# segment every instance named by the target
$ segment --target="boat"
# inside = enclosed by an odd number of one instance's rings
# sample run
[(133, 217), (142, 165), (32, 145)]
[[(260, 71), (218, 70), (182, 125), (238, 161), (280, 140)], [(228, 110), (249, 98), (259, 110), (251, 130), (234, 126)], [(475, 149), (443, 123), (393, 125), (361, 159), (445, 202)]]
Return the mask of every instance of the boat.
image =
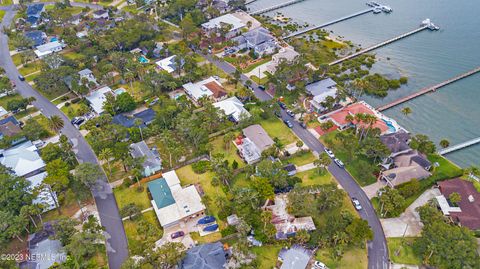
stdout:
[(377, 7), (373, 9), (373, 13), (376, 14), (378, 14), (382, 12), (383, 11), (379, 8)]
[(215, 221), (215, 217), (211, 216), (206, 216), (198, 220), (197, 224), (203, 225), (211, 223)]
[(219, 227), (219, 225), (218, 224), (215, 224), (208, 226), (203, 229), (203, 231), (208, 232), (212, 232), (216, 231)]
[(393, 11), (394, 10), (390, 7), (388, 6), (383, 6), (381, 7), (382, 11), (383, 11), (387, 13), (389, 13)]

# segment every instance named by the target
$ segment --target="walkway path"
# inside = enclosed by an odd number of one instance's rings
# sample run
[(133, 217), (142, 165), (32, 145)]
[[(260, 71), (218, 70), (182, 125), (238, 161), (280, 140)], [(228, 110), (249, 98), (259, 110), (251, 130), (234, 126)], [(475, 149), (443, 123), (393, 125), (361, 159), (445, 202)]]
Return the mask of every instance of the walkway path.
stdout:
[[(33, 96), (36, 100), (33, 104), (47, 117), (57, 115), (61, 117), (65, 123), (61, 133), (67, 136), (73, 144), (77, 159), (81, 162), (85, 162), (98, 163), (97, 157), (84, 138), (76, 128), (71, 124), (69, 119), (53, 104), (28, 84), (18, 78), (19, 73), (10, 56), (8, 45), (8, 37), (2, 30), (9, 27), (16, 13), (13, 6), (9, 6), (0, 26), (0, 66), (4, 68), (7, 76), (17, 85), (17, 90), (22, 96), (27, 97)], [(92, 191), (99, 213), (101, 223), (106, 229), (106, 244), (109, 266), (112, 269), (118, 269), (128, 256), (128, 248), (126, 236), (114, 195), (105, 177), (103, 177)], [(89, 7), (96, 9), (103, 8), (97, 5), (85, 3), (75, 3), (71, 2), (72, 6)], [(46, 2), (46, 4), (51, 3), (55, 2)]]
[(307, 164), (297, 167), (297, 173), (298, 173), (310, 170), (317, 168), (316, 167), (313, 162), (308, 164)]

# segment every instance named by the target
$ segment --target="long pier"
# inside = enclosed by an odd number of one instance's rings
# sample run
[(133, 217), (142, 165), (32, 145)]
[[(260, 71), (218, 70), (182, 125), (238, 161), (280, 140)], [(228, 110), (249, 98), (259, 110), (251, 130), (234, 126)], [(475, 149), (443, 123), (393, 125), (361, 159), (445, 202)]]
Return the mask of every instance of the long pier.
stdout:
[(363, 10), (343, 17), (324, 23), (320, 25), (315, 25), (285, 36), (284, 39), (286, 39), (300, 35), (304, 34), (311, 31), (329, 26), (336, 23), (350, 19), (367, 13), (373, 12), (375, 8), (368, 8), (370, 9)]
[(249, 1), (248, 1), (244, 4), (247, 5), (253, 3), (259, 0), (251, 0)]
[(438, 89), (465, 78), (477, 73), (480, 72), (480, 67), (478, 67), (474, 69), (454, 77), (449, 79), (445, 81), (429, 87), (423, 88), (423, 89), (419, 91), (396, 100), (392, 102), (377, 108), (378, 111), (383, 111), (399, 105), (406, 102), (431, 92), (435, 92)]
[(456, 145), (449, 147), (446, 148), (438, 151), (439, 154), (442, 155), (450, 153), (467, 147), (480, 143), (480, 137), (473, 139)]
[(332, 66), (338, 64), (342, 62), (356, 57), (360, 55), (371, 51), (389, 44), (417, 33), (422, 31), (426, 29), (430, 29), (428, 25), (425, 25), (418, 28), (390, 39), (362, 50), (352, 54), (345, 57), (329, 63), (329, 66)]
[[(304, 0), (292, 0), (287, 2), (286, 2), (269, 7), (255, 11), (249, 12), (250, 15), (259, 15), (268, 12), (278, 9), (295, 4), (301, 2), (306, 1)], [(255, 0), (250, 2), (248, 3), (251, 3), (253, 2), (257, 0)]]

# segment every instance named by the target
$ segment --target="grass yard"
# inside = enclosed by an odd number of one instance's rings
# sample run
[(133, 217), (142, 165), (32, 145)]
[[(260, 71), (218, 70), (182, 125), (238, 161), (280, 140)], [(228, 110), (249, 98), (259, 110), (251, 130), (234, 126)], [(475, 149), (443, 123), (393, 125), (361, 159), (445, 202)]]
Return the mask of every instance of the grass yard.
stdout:
[(411, 237), (407, 237), (403, 238), (387, 238), (387, 242), (389, 251), (389, 255), (391, 260), (396, 263), (405, 264), (417, 265), (421, 265), (422, 261), (420, 256), (416, 254), (412, 246), (415, 238)]
[(257, 76), (253, 75), (249, 77), (251, 78), (250, 79), (256, 83), (260, 85), (265, 85), (268, 81), (269, 80), (267, 76), (265, 76), (265, 77), (261, 79)]
[(69, 52), (62, 54), (64, 56), (69, 59), (76, 61), (81, 61), (86, 57), (83, 54), (75, 52), (76, 51), (69, 51)]
[(311, 151), (306, 151), (308, 152), (301, 153), (285, 160), (285, 162), (291, 163), (296, 165), (297, 167), (300, 166), (314, 162), (317, 158), (315, 156)]
[(205, 236), (201, 237), (198, 232), (192, 232), (190, 234), (193, 240), (199, 244), (202, 244), (215, 242), (221, 239), (222, 237), (221, 233), (220, 232), (216, 232)]
[(7, 109), (7, 104), (11, 101), (15, 100), (19, 100), (23, 98), (22, 97), (20, 94), (12, 94), (14, 95), (10, 95), (0, 98), (0, 106), (1, 106), (6, 109)]
[(6, 12), (7, 11), (1, 10), (0, 11), (0, 22), (2, 20)]
[(237, 153), (237, 149), (233, 143), (232, 141), (230, 144), (229, 149), (225, 149), (224, 145), (223, 136), (219, 136), (214, 139), (211, 142), (213, 149), (212, 155), (218, 154), (220, 153), (224, 154), (226, 161), (227, 159), (230, 165), (232, 164), (234, 160), (238, 163), (240, 169), (246, 165), (245, 163), (240, 157)]
[(320, 175), (317, 171), (317, 169), (314, 169), (306, 171), (300, 173), (296, 173), (298, 174), (294, 175), (302, 179), (302, 181), (301, 185), (304, 186), (317, 185), (328, 184), (334, 182), (335, 182), (334, 179), (331, 174), (327, 171), (326, 171), (324, 175)]
[(159, 239), (163, 236), (163, 231), (159, 223), (154, 211), (148, 211), (144, 213), (143, 212), (142, 216), (137, 218), (138, 219), (124, 221), (124, 225), (125, 231), (127, 238), (130, 252), (133, 254), (141, 254), (143, 251), (141, 242), (145, 240), (139, 231), (139, 223), (142, 219), (147, 222), (153, 226), (156, 232), (154, 235), (157, 241)]
[(88, 111), (88, 106), (85, 104), (81, 102), (77, 103), (70, 103), (69, 107), (64, 105), (60, 110), (70, 119), (71, 119), (77, 116), (81, 116), (83, 111)]
[(269, 55), (269, 57), (262, 59), (259, 61), (255, 63), (250, 65), (242, 70), (243, 73), (247, 73), (252, 71), (253, 70), (257, 67), (264, 64), (269, 62), (270, 60), (271, 62), (271, 58)]
[[(215, 197), (221, 196), (225, 197), (225, 194), (220, 186), (216, 186), (216, 187), (211, 184), (211, 179), (215, 173), (208, 171), (202, 174), (197, 174), (192, 170), (191, 165), (188, 165), (176, 170), (176, 172), (183, 186), (191, 184), (200, 184), (206, 196), (210, 198), (206, 205), (209, 212), (207, 213), (213, 215), (219, 220), (218, 213), (220, 210), (218, 206), (215, 202)], [(217, 221), (222, 228), (224, 223), (220, 220), (221, 221)]]
[(20, 74), (24, 76), (26, 76), (30, 74), (34, 73), (38, 71), (40, 71), (40, 62), (36, 61), (38, 62), (31, 62), (26, 64), (22, 67), (19, 70)]
[[(120, 162), (110, 161), (110, 166), (105, 162), (102, 166), (107, 176), (109, 182), (113, 182), (127, 177), (127, 173), (124, 171), (123, 166)], [(111, 174), (110, 171), (110, 167), (111, 169)]]
[[(12, 57), (13, 62), (15, 65), (16, 66), (20, 65), (21, 63), (22, 65), (22, 52), (21, 52), (14, 54)], [(2, 12), (1, 10), (0, 13)]]
[(282, 121), (277, 118), (270, 118), (272, 119), (265, 120), (261, 120), (260, 123), (261, 125), (272, 139), (276, 136), (284, 146), (293, 143), (295, 143), (298, 139), (294, 134)]
[(281, 245), (267, 245), (269, 246), (256, 247), (252, 247), (252, 252), (256, 254), (257, 258), (258, 265), (258, 269), (270, 269), (275, 267), (278, 260), (278, 254), (282, 247)]
[(346, 250), (341, 260), (333, 260), (328, 249), (321, 249), (317, 251), (315, 258), (320, 261), (324, 263), (331, 269), (339, 268), (358, 269), (363, 269), (368, 267), (367, 249), (365, 248), (356, 247)]
[(144, 188), (142, 192), (138, 192), (136, 188), (129, 188), (124, 186), (120, 186), (113, 190), (119, 209), (123, 208), (126, 204), (132, 203), (136, 204), (141, 210), (151, 207), (150, 199), (148, 197), (146, 184), (141, 184)]
[(31, 107), (18, 113), (14, 115), (17, 120), (19, 120), (24, 117), (29, 115), (39, 110), (35, 107)]
[(11, 0), (0, 0), (0, 6), (7, 6), (13, 4), (13, 1)]
[(122, 84), (118, 85), (118, 88), (122, 87), (123, 88), (133, 97), (134, 97), (135, 101), (139, 102), (143, 102), (148, 96), (146, 95), (144, 90), (142, 90), (140, 85), (140, 81), (135, 81), (132, 83)]
[(48, 137), (51, 137), (55, 135), (54, 131), (53, 133), (49, 126), (49, 119), (45, 116), (42, 114), (41, 114), (31, 118), (37, 121), (48, 133)]

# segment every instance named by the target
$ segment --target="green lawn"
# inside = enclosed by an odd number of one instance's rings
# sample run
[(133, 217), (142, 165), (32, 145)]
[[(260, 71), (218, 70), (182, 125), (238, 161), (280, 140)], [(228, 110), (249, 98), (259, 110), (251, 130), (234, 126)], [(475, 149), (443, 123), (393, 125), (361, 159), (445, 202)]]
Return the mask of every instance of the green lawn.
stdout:
[(208, 171), (202, 174), (197, 174), (192, 170), (191, 165), (188, 165), (176, 170), (176, 172), (183, 186), (191, 184), (200, 184), (206, 196), (208, 196), (210, 201), (206, 203), (207, 208), (210, 214), (214, 215), (219, 221), (219, 225), (222, 227), (223, 223), (218, 217), (218, 213), (220, 210), (218, 206), (215, 202), (215, 197), (221, 196), (225, 197), (225, 194), (220, 186), (212, 186), (211, 181), (215, 173)]
[(70, 105), (68, 106), (63, 106), (61, 109), (62, 112), (70, 119), (77, 116), (81, 116), (82, 113), (79, 112), (81, 112), (81, 108), (82, 106), (86, 106), (87, 105), (80, 102), (78, 103), (70, 103)]
[(39, 110), (35, 107), (31, 107), (27, 109), (20, 112), (14, 115), (18, 119), (20, 119), (37, 111)]
[(294, 134), (282, 121), (277, 118), (270, 118), (272, 119), (264, 120), (260, 121), (261, 126), (262, 126), (271, 138), (277, 137), (284, 146), (296, 142), (298, 139)]
[(38, 62), (31, 62), (26, 64), (22, 67), (19, 70), (20, 74), (24, 76), (26, 76), (35, 72), (40, 71), (40, 62), (36, 61)]
[(45, 116), (42, 114), (41, 114), (34, 117), (32, 118), (35, 120), (49, 133), (49, 136), (47, 137), (51, 137), (55, 135), (55, 133), (51, 131), (50, 127), (49, 126), (49, 119)]
[(22, 99), (22, 96), (18, 94), (13, 94), (15, 95), (11, 95), (0, 98), (0, 106), (1, 106), (6, 109), (7, 109), (7, 105), (10, 101), (14, 100), (18, 100)]
[(251, 78), (250, 79), (256, 83), (260, 85), (265, 85), (268, 81), (269, 80), (268, 77), (265, 77), (261, 79), (260, 80), (258, 76), (253, 75), (249, 77)]
[(271, 61), (271, 57), (267, 57), (267, 58), (262, 59), (259, 61), (255, 63), (250, 65), (246, 68), (242, 70), (243, 73), (247, 73), (255, 69), (255, 68), (268, 62)]
[(311, 151), (306, 151), (308, 152), (301, 153), (285, 160), (285, 162), (291, 163), (297, 165), (295, 166), (300, 166), (314, 162), (317, 158), (315, 156)]
[(317, 251), (315, 258), (320, 261), (324, 263), (331, 269), (339, 268), (358, 269), (364, 269), (368, 267), (367, 249), (365, 248), (356, 247), (356, 248), (347, 249), (344, 254), (341, 260), (333, 260), (328, 249), (321, 249)]
[(194, 241), (198, 242), (198, 244), (202, 244), (215, 242), (221, 239), (222, 237), (221, 233), (219, 232), (212, 233), (208, 235), (201, 237), (198, 232), (194, 232), (190, 233), (191, 236)]
[(11, 0), (0, 0), (0, 6), (7, 6), (12, 4), (14, 2)]
[(81, 61), (86, 57), (83, 54), (75, 52), (76, 51), (70, 51), (68, 52), (63, 54), (63, 56), (64, 56), (69, 59), (76, 61)]
[(142, 192), (138, 192), (137, 188), (133, 187), (134, 188), (129, 188), (124, 186), (120, 186), (113, 190), (117, 203), (119, 209), (123, 208), (126, 204), (132, 203), (136, 204), (141, 210), (151, 207), (150, 199), (148, 197), (147, 191), (147, 187), (144, 183), (143, 186), (144, 188)]
[(2, 20), (6, 12), (7, 11), (1, 10), (0, 11), (0, 22)]
[(327, 171), (326, 171), (324, 175), (320, 175), (317, 171), (317, 169), (312, 169), (314, 170), (310, 170), (296, 174), (296, 176), (302, 179), (302, 186), (317, 185), (328, 184), (334, 182), (335, 182), (334, 179), (331, 174)]
[(110, 162), (110, 167), (107, 162), (102, 166), (107, 176), (109, 182), (113, 182), (122, 179), (126, 178), (128, 174), (124, 171), (123, 166), (119, 160), (119, 162), (111, 161)]
[(153, 211), (148, 211), (142, 214), (142, 216), (137, 219), (133, 220), (128, 220), (124, 221), (124, 225), (125, 231), (127, 238), (130, 252), (133, 254), (140, 254), (143, 252), (142, 245), (139, 243), (144, 240), (139, 231), (138, 224), (140, 220), (145, 220), (153, 226), (157, 232), (153, 235), (156, 240), (160, 239), (163, 235), (163, 231), (160, 225), (156, 216), (155, 212)]
[(416, 254), (412, 246), (415, 238), (411, 237), (407, 237), (403, 238), (387, 238), (387, 242), (389, 251), (389, 255), (391, 260), (396, 263), (405, 264), (417, 265), (421, 265), (422, 261), (420, 256)]
[(233, 163), (234, 159), (239, 165), (238, 167), (241, 168), (245, 166), (246, 165), (245, 163), (240, 157), (237, 153), (237, 149), (233, 143), (233, 142), (229, 143), (229, 149), (225, 149), (225, 145), (223, 141), (223, 136), (219, 136), (212, 140), (211, 139), (211, 143), (213, 147), (213, 150), (212, 155), (221, 153), (224, 154), (226, 161), (227, 159), (230, 165)]
[(260, 247), (252, 247), (252, 252), (256, 254), (257, 258), (258, 265), (258, 269), (270, 269), (275, 267), (278, 260), (278, 254), (282, 247), (283, 246), (277, 245), (270, 245), (266, 246), (267, 245)]

